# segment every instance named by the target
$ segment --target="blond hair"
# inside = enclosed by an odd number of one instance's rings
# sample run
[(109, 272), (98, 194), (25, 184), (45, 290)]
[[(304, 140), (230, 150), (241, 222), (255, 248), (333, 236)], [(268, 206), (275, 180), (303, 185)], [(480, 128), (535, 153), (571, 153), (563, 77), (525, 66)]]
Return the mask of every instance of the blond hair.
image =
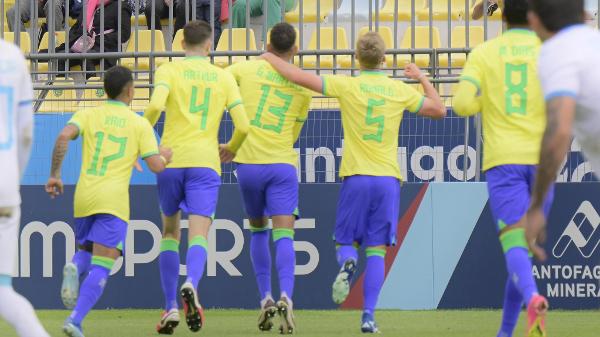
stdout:
[(357, 58), (361, 66), (368, 69), (378, 69), (384, 60), (386, 46), (378, 32), (369, 32), (362, 36), (361, 36), (357, 42), (356, 49)]

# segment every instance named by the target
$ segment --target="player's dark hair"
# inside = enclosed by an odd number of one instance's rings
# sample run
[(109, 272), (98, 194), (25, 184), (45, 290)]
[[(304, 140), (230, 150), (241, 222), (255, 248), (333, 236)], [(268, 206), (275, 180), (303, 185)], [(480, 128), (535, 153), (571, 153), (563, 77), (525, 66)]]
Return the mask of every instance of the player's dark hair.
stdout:
[(528, 4), (527, 0), (504, 0), (504, 6), (502, 14), (505, 21), (508, 25), (528, 25), (527, 13), (528, 9)]
[(104, 88), (107, 95), (109, 99), (115, 99), (120, 96), (124, 89), (130, 85), (133, 81), (132, 72), (128, 69), (122, 66), (114, 66), (107, 71), (104, 76)]
[(183, 31), (184, 40), (187, 46), (196, 46), (204, 43), (211, 38), (213, 32), (211, 26), (207, 22), (199, 20), (195, 20), (189, 22), (184, 26)]
[(270, 35), (270, 43), (273, 49), (278, 53), (282, 54), (290, 51), (295, 44), (297, 36), (296, 31), (293, 26), (287, 23), (277, 23), (271, 30)]
[(584, 0), (529, 0), (530, 9), (538, 16), (546, 29), (551, 32), (557, 32), (571, 25), (584, 23), (585, 17)]

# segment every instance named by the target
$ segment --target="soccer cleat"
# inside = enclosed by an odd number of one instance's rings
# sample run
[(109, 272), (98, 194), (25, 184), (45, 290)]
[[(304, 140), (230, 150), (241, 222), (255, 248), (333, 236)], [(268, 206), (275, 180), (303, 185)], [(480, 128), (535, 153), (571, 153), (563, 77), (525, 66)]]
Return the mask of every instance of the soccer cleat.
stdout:
[(528, 323), (527, 326), (527, 337), (546, 337), (545, 321), (545, 317), (549, 306), (548, 302), (546, 298), (540, 295), (535, 295), (531, 300), (527, 308)]
[(205, 321), (204, 316), (203, 310), (201, 306), (198, 301), (198, 296), (196, 290), (191, 283), (187, 282), (182, 285), (180, 292), (184, 306), (184, 310), (186, 322), (189, 328), (192, 332), (196, 332), (201, 329)]
[(292, 305), (286, 297), (280, 299), (277, 303), (277, 308), (280, 318), (281, 322), (280, 327), (280, 334), (293, 334), (296, 328), (295, 325), (295, 319), (293, 314)]
[(268, 299), (264, 305), (261, 309), (260, 315), (258, 321), (258, 326), (259, 330), (264, 331), (270, 331), (273, 326), (272, 320), (278, 312), (278, 308), (272, 299)]
[(66, 336), (73, 337), (84, 337), (81, 326), (78, 325), (74, 323), (73, 322), (69, 317), (64, 323), (63, 328), (63, 332), (64, 332)]
[(363, 313), (362, 318), (362, 322), (361, 329), (362, 333), (380, 333), (380, 330), (379, 330), (375, 321), (372, 315), (365, 313)]
[(66, 263), (63, 269), (63, 279), (61, 289), (61, 298), (63, 303), (66, 308), (72, 310), (75, 306), (78, 298), (79, 292), (79, 275), (78, 270), (76, 265), (70, 262)]
[(336, 304), (340, 304), (345, 301), (350, 291), (350, 285), (357, 268), (357, 262), (353, 259), (347, 259), (344, 263), (337, 276), (332, 286), (332, 296), (333, 300)]
[(172, 335), (174, 332), (174, 330), (178, 325), (180, 321), (180, 318), (178, 309), (172, 309), (162, 313), (160, 322), (157, 324), (156, 329), (159, 334), (163, 334)]

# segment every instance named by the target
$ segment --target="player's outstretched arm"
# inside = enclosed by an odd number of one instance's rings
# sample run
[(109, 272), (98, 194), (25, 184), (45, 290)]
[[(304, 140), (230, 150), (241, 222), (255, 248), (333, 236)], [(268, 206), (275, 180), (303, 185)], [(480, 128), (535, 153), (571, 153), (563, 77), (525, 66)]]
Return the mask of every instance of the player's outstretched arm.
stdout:
[(279, 57), (271, 53), (268, 52), (260, 56), (270, 63), (279, 73), (290, 81), (294, 83), (319, 93), (323, 93), (323, 83), (321, 77), (309, 72), (305, 71), (294, 65), (285, 61)]
[[(477, 20), (483, 17), (484, 13), (484, 0), (481, 0), (480, 2), (476, 4), (473, 8), (472, 14), (472, 18), (473, 20)], [(488, 7), (493, 4), (497, 4), (497, 0), (488, 0), (487, 3)]]
[(468, 80), (461, 80), (455, 93), (453, 99), (453, 110), (457, 115), (466, 117), (475, 115), (481, 111), (481, 106), (480, 99), (478, 96), (478, 89), (475, 84)]
[(63, 193), (64, 186), (61, 177), (61, 173), (62, 163), (67, 152), (69, 140), (70, 141), (77, 138), (80, 131), (77, 125), (69, 124), (64, 127), (58, 136), (53, 150), (50, 177), (45, 186), (46, 191), (52, 199)]
[(543, 210), (543, 206), (548, 192), (551, 185), (555, 180), (561, 165), (569, 149), (572, 138), (572, 126), (576, 109), (576, 102), (574, 98), (570, 97), (556, 97), (547, 102), (547, 123), (546, 130), (543, 137), (539, 163), (532, 195), (530, 208), (527, 214), (527, 219), (526, 236), (531, 249), (535, 256), (540, 260), (544, 261), (546, 256), (543, 250), (537, 244), (537, 242), (543, 242), (545, 235), (545, 227), (546, 219)]
[(406, 66), (404, 74), (409, 78), (420, 82), (424, 89), (425, 97), (422, 107), (418, 112), (418, 115), (435, 119), (440, 119), (446, 117), (446, 109), (437, 91), (425, 74), (422, 73), (418, 66), (414, 64), (410, 64)]
[(160, 173), (165, 170), (167, 166), (171, 161), (172, 155), (172, 151), (170, 148), (161, 146), (159, 149), (159, 154), (157, 154), (144, 158), (144, 160), (149, 168), (153, 173)]

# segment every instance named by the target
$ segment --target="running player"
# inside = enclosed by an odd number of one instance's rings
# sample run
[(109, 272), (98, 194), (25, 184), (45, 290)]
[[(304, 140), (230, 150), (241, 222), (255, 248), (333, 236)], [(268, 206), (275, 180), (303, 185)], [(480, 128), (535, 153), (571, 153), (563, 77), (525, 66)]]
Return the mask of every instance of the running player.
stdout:
[[(210, 25), (202, 21), (192, 21), (185, 26), (182, 46), (186, 54), (185, 59), (162, 65), (156, 72), (155, 89), (144, 116), (154, 125), (165, 110), (165, 123), (161, 143), (174, 149), (173, 161), (164, 172), (158, 175), (158, 189), (163, 219), (163, 237), (159, 259), (162, 286), (166, 302), (165, 310), (156, 328), (160, 334), (172, 334), (179, 321), (177, 294), (180, 261), (179, 252), (181, 209), (189, 215), (189, 235), (187, 257), (187, 278), (180, 290), (188, 327), (193, 331), (198, 331), (204, 323), (204, 317), (197, 293), (197, 286), (204, 272), (207, 255), (207, 236), (216, 208), (220, 183), (221, 164), (219, 156), (225, 162), (231, 161), (246, 137), (249, 126), (237, 84), (231, 74), (211, 64), (207, 56), (211, 48), (212, 32)], [(225, 109), (229, 111), (235, 126), (235, 130), (229, 144), (219, 146), (218, 139), (219, 126)]]
[[(104, 88), (109, 99), (103, 106), (77, 111), (58, 136), (53, 150), (51, 175), (46, 185), (46, 192), (53, 198), (63, 193), (63, 183), (61, 179), (61, 167), (68, 148), (68, 143), (79, 136), (83, 137), (82, 164), (80, 176), (76, 187), (74, 199), (75, 232), (80, 251), (91, 252), (90, 262), (77, 253), (71, 262), (65, 267), (62, 296), (65, 303), (75, 303), (74, 310), (64, 323), (63, 330), (68, 337), (83, 337), (81, 323), (100, 297), (115, 261), (122, 253), (126, 237), (129, 218), (129, 185), (133, 166), (139, 155), (143, 158), (151, 170), (156, 173), (163, 171), (171, 157), (171, 150), (167, 148), (158, 148), (153, 129), (146, 120), (131, 111), (128, 107), (134, 96), (134, 86), (131, 71), (118, 65), (105, 73)], [(78, 277), (86, 271), (87, 275), (79, 290)]]
[(584, 0), (531, 0), (529, 20), (532, 27), (544, 41), (539, 60), (539, 72), (546, 102), (548, 123), (543, 139), (536, 182), (528, 215), (527, 239), (537, 257), (544, 261), (546, 253), (534, 242), (545, 230), (546, 215), (543, 211), (543, 198), (556, 178), (557, 173), (569, 149), (573, 132), (582, 147), (583, 152), (595, 171), (595, 176), (600, 178), (600, 106), (597, 101), (600, 96), (600, 32), (584, 25)]
[(395, 244), (396, 227), (399, 216), (400, 181), (401, 177), (397, 157), (399, 129), (404, 110), (433, 118), (444, 118), (446, 110), (436, 90), (419, 68), (413, 64), (406, 66), (405, 75), (420, 82), (424, 89), (425, 97), (403, 82), (390, 79), (381, 69), (385, 56), (385, 45), (379, 33), (369, 32), (357, 41), (356, 54), (361, 70), (360, 76), (326, 75), (321, 77), (302, 70), (271, 53), (262, 56), (279, 72), (290, 81), (327, 96), (336, 97), (340, 103), (344, 137), (344, 147), (340, 172), (343, 182), (337, 209), (335, 239), (338, 247), (337, 258), (341, 268), (332, 288), (332, 297), (336, 303), (342, 303), (349, 293), (351, 281), (357, 269), (358, 252), (355, 244), (364, 246), (367, 257), (364, 290), (364, 309), (362, 317), (361, 330), (367, 334), (379, 331), (374, 319), (374, 311), (384, 279), (385, 270), (384, 259), (387, 246)]
[[(293, 146), (299, 135), (307, 116), (312, 96), (311, 92), (290, 82), (278, 73), (264, 60), (254, 60), (236, 64), (228, 68), (238, 82), (251, 125), (249, 134), (234, 160), (237, 164), (237, 176), (251, 227), (250, 253), (261, 298), (261, 311), (258, 322), (259, 329), (264, 331), (272, 328), (273, 324), (271, 320), (277, 312), (282, 319), (280, 328), (283, 333), (292, 333), (295, 329), (294, 317), (292, 311), (292, 298), (294, 286), (295, 253), (293, 245), (295, 220), (298, 215), (298, 183), (296, 167), (298, 156)], [(279, 23), (273, 27), (270, 33), (270, 43), (266, 49), (288, 63), (297, 52), (295, 28), (288, 23)], [(269, 244), (270, 230), (267, 226), (269, 216), (273, 223), (273, 239), (276, 249), (276, 264), (279, 276), (280, 292), (280, 299), (276, 304), (271, 294), (271, 257)]]
[(32, 103), (33, 91), (30, 77), (25, 60), (18, 47), (13, 44), (0, 39), (0, 103), (0, 172), (2, 176), (0, 183), (0, 253), (2, 257), (0, 261), (0, 316), (16, 329), (18, 336), (27, 337), (44, 337), (49, 336), (39, 322), (31, 305), (26, 299), (13, 290), (12, 283), (12, 277), (16, 269), (15, 265), (19, 233), (21, 197), (20, 199), (19, 183), (29, 160), (33, 134), (33, 110)]
[[(527, 304), (528, 318), (528, 336), (545, 336), (544, 318), (548, 305), (547, 300), (539, 294), (532, 272), (532, 265), (524, 232), (525, 216), (539, 158), (540, 143), (546, 120), (542, 95), (537, 72), (537, 59), (541, 43), (533, 31), (528, 29), (527, 18), (527, 0), (504, 0), (503, 17), (508, 29), (502, 36), (487, 42), (475, 48), (470, 55), (464, 69), (454, 100), (454, 111), (461, 116), (470, 116), (481, 112), (483, 117), (484, 157), (483, 169), (486, 173), (490, 205), (505, 257), (508, 274), (505, 289), (502, 323), (497, 337), (512, 337), (523, 303)], [(544, 212), (548, 212), (554, 195), (551, 190), (548, 197), (543, 199)]]

